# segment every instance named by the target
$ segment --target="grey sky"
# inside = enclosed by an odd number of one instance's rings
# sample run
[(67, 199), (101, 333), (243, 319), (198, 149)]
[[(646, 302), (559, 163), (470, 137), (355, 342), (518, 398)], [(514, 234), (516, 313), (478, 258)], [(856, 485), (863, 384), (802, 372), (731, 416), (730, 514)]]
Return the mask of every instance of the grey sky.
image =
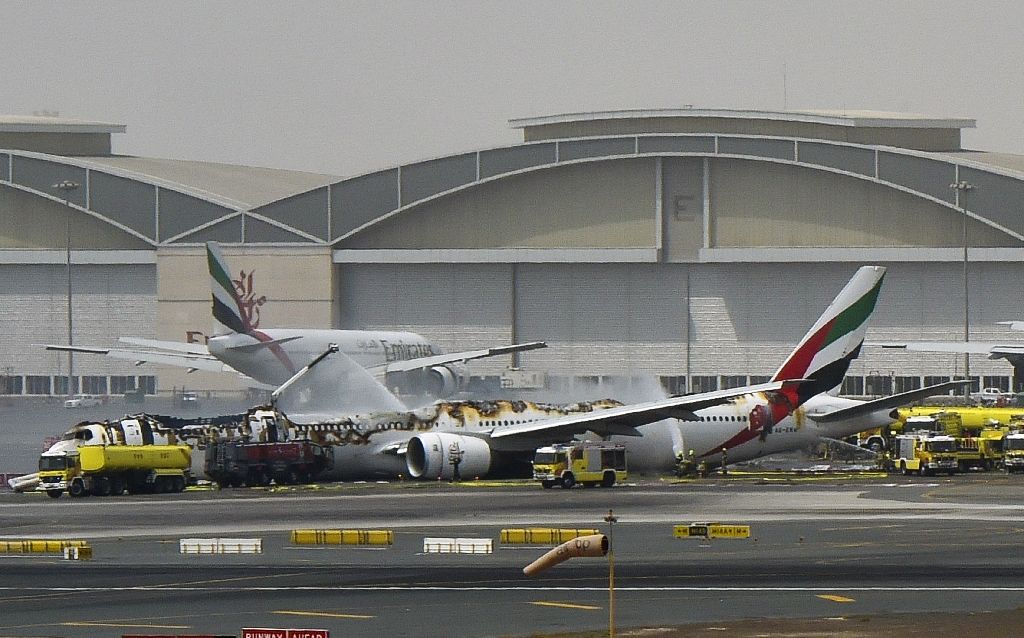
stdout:
[(509, 118), (579, 111), (682, 106), (761, 109), (832, 108), (910, 111), (931, 115), (977, 118), (978, 129), (965, 131), (965, 147), (1024, 155), (1024, 2), (954, 1), (597, 2), (593, 0), (558, 2), (244, 2), (235, 0), (183, 2), (0, 0), (3, 80), (0, 84), (0, 111), (18, 115), (53, 109), (63, 116), (128, 124), (128, 133), (114, 137), (116, 153), (224, 162), (350, 175), (404, 162), (518, 141), (521, 134), (506, 127)]

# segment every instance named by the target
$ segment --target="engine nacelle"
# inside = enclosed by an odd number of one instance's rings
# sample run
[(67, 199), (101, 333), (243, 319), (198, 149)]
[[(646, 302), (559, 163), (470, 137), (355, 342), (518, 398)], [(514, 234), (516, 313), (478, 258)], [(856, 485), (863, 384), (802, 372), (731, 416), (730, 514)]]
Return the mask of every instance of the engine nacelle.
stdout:
[(429, 393), (434, 396), (441, 398), (449, 397), (459, 390), (462, 385), (460, 375), (450, 367), (442, 365), (430, 368), (427, 373), (428, 379)]
[(486, 474), (490, 470), (491, 460), (491, 449), (485, 441), (478, 438), (446, 433), (427, 433), (414, 436), (407, 444), (406, 461), (409, 474), (413, 478), (436, 479), (453, 479), (455, 466), (452, 459), (459, 458), (458, 468), (461, 477), (470, 478)]

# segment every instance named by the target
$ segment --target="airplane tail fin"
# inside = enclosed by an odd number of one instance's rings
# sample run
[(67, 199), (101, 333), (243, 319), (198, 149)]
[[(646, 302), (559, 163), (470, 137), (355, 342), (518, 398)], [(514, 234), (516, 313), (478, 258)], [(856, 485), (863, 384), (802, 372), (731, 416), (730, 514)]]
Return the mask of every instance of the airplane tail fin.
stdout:
[(228, 266), (219, 246), (215, 241), (206, 242), (207, 258), (212, 296), (212, 312), (214, 320), (214, 335), (221, 335), (235, 333), (249, 333), (252, 328), (242, 307), (241, 301), (229, 274)]
[(862, 266), (836, 297), (771, 379), (777, 381), (803, 379), (808, 381), (780, 390), (790, 404), (790, 410), (798, 407), (811, 397), (840, 385), (853, 359), (858, 357), (866, 333), (868, 320), (874, 310), (886, 269), (880, 266)]

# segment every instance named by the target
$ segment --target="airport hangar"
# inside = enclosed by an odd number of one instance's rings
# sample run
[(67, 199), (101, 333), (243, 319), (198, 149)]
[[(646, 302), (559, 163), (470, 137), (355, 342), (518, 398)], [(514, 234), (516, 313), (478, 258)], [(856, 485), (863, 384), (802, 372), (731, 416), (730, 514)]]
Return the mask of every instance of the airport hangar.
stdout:
[[(523, 143), (462, 153), (349, 177), (111, 154), (111, 135), (126, 132), (123, 125), (37, 117), (0, 117), (0, 297), (4, 317), (0, 340), (0, 387), (6, 395), (65, 395), (67, 358), (35, 344), (68, 342), (67, 297), (73, 298), (73, 338), (76, 345), (115, 346), (120, 335), (200, 341), (212, 325), (203, 242), (218, 240), (261, 327), (323, 327), (412, 330), (448, 350), (544, 339), (550, 348), (472, 364), (475, 384), (494, 387), (504, 375), (507, 385), (565, 387), (580, 379), (658, 377), (673, 393), (734, 386), (767, 378), (860, 264), (881, 264), (890, 268), (868, 339), (963, 339), (964, 269), (967, 263), (971, 340), (1024, 340), (995, 322), (1021, 317), (1024, 291), (1024, 157), (962, 150), (960, 131), (974, 120), (876, 112), (706, 110), (686, 108), (582, 113), (511, 120), (524, 134)], [(236, 376), (158, 367), (98, 356), (76, 355), (72, 387), (97, 394), (117, 394), (132, 389), (233, 391), (245, 387)], [(843, 392), (856, 395), (905, 390), (963, 373), (962, 356), (865, 349), (844, 383)], [(969, 372), (985, 386), (1010, 387), (1013, 367), (974, 355)], [(78, 188), (54, 188), (64, 180)]]

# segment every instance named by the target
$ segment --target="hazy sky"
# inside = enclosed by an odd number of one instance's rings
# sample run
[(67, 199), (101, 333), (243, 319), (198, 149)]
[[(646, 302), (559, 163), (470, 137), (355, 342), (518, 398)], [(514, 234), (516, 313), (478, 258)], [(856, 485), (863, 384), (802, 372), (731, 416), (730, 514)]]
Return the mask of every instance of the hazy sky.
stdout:
[(670, 107), (780, 109), (785, 107), (894, 110), (977, 119), (978, 129), (964, 131), (968, 148), (1024, 154), (1024, 4), (1018, 1), (824, 1), (724, 2), (473, 1), (451, 2), (246, 2), (227, 0), (189, 2), (0, 0), (0, 112), (23, 115), (56, 110), (63, 116), (127, 124), (128, 133), (114, 136), (116, 153), (224, 162), (350, 175), (410, 161), (519, 141), (522, 133), (507, 127), (509, 118), (593, 110)]

